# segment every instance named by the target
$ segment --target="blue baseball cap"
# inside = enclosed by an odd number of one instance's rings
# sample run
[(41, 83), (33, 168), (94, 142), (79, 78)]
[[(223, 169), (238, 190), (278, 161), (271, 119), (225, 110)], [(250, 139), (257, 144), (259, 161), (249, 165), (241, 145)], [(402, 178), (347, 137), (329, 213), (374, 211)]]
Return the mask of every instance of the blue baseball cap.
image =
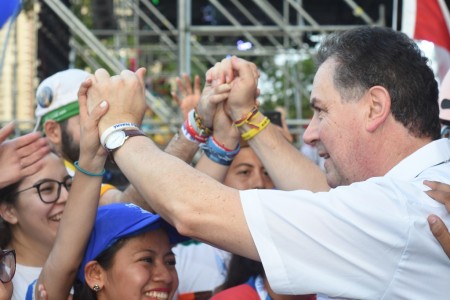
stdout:
[(110, 247), (121, 238), (135, 236), (143, 233), (161, 228), (165, 229), (168, 235), (171, 244), (176, 244), (187, 240), (190, 238), (180, 235), (175, 228), (165, 221), (157, 214), (153, 214), (136, 205), (129, 203), (114, 203), (98, 207), (96, 220), (81, 264), (77, 276), (80, 281), (84, 282), (85, 278), (84, 269), (88, 262), (94, 260), (103, 252)]

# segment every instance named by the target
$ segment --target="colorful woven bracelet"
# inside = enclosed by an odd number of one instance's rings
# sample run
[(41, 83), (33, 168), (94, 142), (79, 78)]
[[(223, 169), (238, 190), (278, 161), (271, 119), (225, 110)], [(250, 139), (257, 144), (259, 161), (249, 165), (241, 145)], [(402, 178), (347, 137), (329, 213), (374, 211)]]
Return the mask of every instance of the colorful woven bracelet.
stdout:
[(78, 161), (75, 161), (74, 164), (75, 168), (82, 173), (86, 175), (96, 177), (100, 177), (104, 175), (106, 171), (104, 168), (100, 173), (93, 173), (84, 169), (79, 166)]
[(194, 138), (195, 141), (199, 143), (204, 143), (207, 141), (208, 137), (206, 136), (204, 136), (198, 133), (195, 129), (190, 123), (188, 119), (186, 119), (183, 125), (184, 125), (186, 130), (192, 138)]
[(253, 124), (255, 127), (244, 133), (241, 136), (244, 141), (248, 141), (249, 140), (255, 136), (261, 131), (265, 128), (267, 127), (270, 122), (270, 120), (266, 117), (264, 117), (264, 118), (261, 122), (257, 124)]
[(235, 149), (230, 151), (225, 147), (217, 142), (213, 136), (210, 136), (205, 144), (202, 144), (201, 147), (208, 158), (217, 163), (222, 165), (229, 166), (232, 162), (235, 156), (239, 153), (240, 149), (240, 145), (239, 143)]
[(234, 124), (236, 127), (240, 127), (252, 120), (256, 115), (259, 111), (257, 106), (254, 106), (250, 112), (245, 115), (240, 119), (234, 122)]

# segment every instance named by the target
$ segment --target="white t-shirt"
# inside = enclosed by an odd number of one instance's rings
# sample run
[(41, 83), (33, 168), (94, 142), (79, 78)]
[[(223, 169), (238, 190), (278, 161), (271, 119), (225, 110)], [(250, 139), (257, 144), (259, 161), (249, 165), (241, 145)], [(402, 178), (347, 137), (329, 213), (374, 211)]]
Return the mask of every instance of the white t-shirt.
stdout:
[(332, 297), (360, 299), (450, 299), (450, 261), (430, 231), (426, 218), (432, 213), (441, 217), (448, 226), (450, 222), (450, 216), (443, 205), (427, 196), (423, 191), (429, 188), (422, 184), (425, 179), (450, 183), (450, 143), (448, 139), (441, 139), (425, 146), (403, 160), (383, 177), (372, 178), (366, 181), (336, 188), (329, 192), (315, 193), (303, 190), (286, 192), (274, 190), (252, 190), (240, 192), (241, 199), (246, 219), (271, 286), (275, 292), (289, 294), (301, 294), (320, 293)]
[(42, 268), (40, 267), (33, 267), (25, 266), (20, 264), (16, 264), (16, 271), (12, 281), (14, 289), (13, 292), (12, 300), (23, 300), (26, 298), (26, 294), (29, 286), (32, 282), (38, 278), (41, 272)]
[(180, 243), (172, 249), (176, 257), (176, 267), (179, 279), (178, 294), (206, 291), (211, 291), (223, 283), (227, 274), (228, 266), (231, 255), (230, 253), (200, 242), (193, 241), (189, 243)]

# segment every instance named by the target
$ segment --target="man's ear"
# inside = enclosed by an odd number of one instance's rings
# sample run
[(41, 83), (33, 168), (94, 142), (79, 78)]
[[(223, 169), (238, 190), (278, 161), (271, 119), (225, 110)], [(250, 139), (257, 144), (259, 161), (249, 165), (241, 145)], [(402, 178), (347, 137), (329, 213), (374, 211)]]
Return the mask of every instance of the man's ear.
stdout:
[(53, 144), (57, 145), (61, 143), (62, 132), (60, 124), (54, 120), (46, 120), (43, 126), (45, 133), (47, 137), (50, 141)]
[(16, 224), (18, 221), (17, 214), (16, 216), (16, 211), (14, 207), (11, 203), (6, 203), (2, 202), (1, 204), (0, 202), (0, 214), (3, 220), (8, 223), (11, 224)]
[(391, 113), (391, 98), (389, 93), (384, 87), (380, 86), (374, 86), (369, 89), (368, 94), (368, 105), (369, 109), (366, 124), (366, 129), (370, 132), (374, 132), (378, 127), (382, 126)]
[(86, 265), (84, 269), (85, 273), (85, 280), (88, 286), (92, 289), (93, 289), (96, 284), (101, 290), (104, 286), (106, 277), (106, 273), (105, 271), (100, 265), (97, 261), (89, 261)]

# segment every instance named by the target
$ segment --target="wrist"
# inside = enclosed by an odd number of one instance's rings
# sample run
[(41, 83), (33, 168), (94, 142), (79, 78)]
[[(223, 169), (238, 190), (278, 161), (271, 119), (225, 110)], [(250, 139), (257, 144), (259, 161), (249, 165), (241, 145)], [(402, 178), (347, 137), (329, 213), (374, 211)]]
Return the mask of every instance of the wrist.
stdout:
[(240, 135), (236, 137), (229, 134), (227, 135), (223, 135), (223, 136), (219, 133), (214, 133), (213, 137), (215, 142), (225, 149), (226, 149), (229, 151), (231, 151), (236, 148), (239, 143), (240, 139)]
[(100, 135), (100, 143), (104, 148), (109, 136), (113, 133), (117, 131), (128, 129), (135, 129), (139, 130), (139, 126), (137, 124), (129, 122), (121, 122), (123, 123), (118, 123), (111, 126), (105, 129)]
[(268, 126), (270, 122), (268, 118), (259, 112), (256, 106), (248, 112), (241, 117), (241, 118), (234, 122), (234, 126), (238, 128), (241, 134), (242, 141), (247, 141), (253, 138)]
[(206, 156), (211, 160), (221, 165), (227, 166), (231, 165), (234, 158), (240, 150), (240, 145), (238, 144), (234, 149), (230, 149), (225, 147), (212, 136), (210, 136), (205, 144), (201, 144), (201, 147)]
[(94, 166), (94, 164), (86, 162), (86, 161), (81, 162), (79, 161), (75, 161), (74, 164), (76, 170), (88, 176), (101, 178), (105, 173), (107, 171), (103, 168), (104, 163), (98, 167)]

